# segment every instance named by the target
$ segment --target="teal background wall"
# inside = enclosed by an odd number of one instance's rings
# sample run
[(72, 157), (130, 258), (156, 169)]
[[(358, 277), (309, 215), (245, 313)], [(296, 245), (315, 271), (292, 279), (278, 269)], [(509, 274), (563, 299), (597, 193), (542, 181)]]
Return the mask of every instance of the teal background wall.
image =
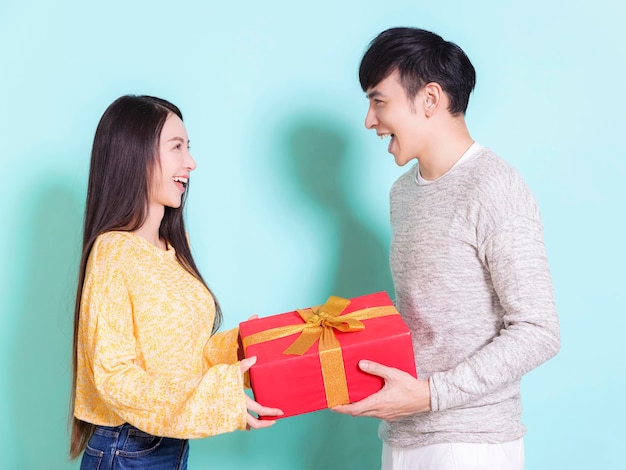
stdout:
[[(224, 307), (227, 328), (255, 313), (267, 315), (323, 302), (329, 294), (352, 296), (392, 288), (387, 265), (389, 185), (401, 174), (381, 142), (363, 127), (367, 104), (357, 82), (357, 66), (367, 44), (379, 31), (398, 24), (429, 28), (462, 45), (478, 70), (478, 83), (466, 117), (475, 139), (495, 150), (520, 170), (540, 203), (562, 327), (561, 354), (523, 379), (523, 399), (528, 469), (619, 468), (622, 462), (625, 373), (624, 202), (626, 195), (623, 136), (625, 55), (624, 6), (612, 0), (590, 2), (414, 1), (203, 1), (40, 1), (0, 0), (0, 156), (2, 165), (0, 243), (0, 452), (2, 469), (77, 469), (66, 458), (72, 310), (90, 147), (97, 122), (108, 103), (125, 93), (155, 94), (182, 107), (198, 168), (192, 176), (188, 213), (189, 229), (198, 263)], [(268, 431), (234, 433), (192, 442), (191, 469), (378, 469), (380, 448), (374, 420), (358, 420), (324, 411), (281, 421)]]

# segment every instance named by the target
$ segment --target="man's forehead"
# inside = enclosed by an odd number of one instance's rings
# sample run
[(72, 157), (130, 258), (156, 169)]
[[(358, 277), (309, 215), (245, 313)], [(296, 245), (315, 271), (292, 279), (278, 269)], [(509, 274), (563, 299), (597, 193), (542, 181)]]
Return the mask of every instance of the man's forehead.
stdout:
[[(366, 90), (366, 97), (369, 99), (383, 97), (389, 94), (389, 86), (401, 85), (400, 75), (397, 69), (394, 69), (383, 78), (375, 85), (371, 87)], [(384, 93), (386, 89), (387, 93)]]

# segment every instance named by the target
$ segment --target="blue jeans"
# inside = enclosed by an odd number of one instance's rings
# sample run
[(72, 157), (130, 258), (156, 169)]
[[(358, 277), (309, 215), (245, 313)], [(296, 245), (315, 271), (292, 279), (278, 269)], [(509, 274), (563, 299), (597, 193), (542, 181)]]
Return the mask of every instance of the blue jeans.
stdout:
[(80, 470), (123, 470), (140, 469), (169, 470), (186, 470), (189, 446), (187, 440), (159, 437), (148, 434), (127, 423), (116, 427), (102, 426), (97, 426), (84, 451), (81, 463)]

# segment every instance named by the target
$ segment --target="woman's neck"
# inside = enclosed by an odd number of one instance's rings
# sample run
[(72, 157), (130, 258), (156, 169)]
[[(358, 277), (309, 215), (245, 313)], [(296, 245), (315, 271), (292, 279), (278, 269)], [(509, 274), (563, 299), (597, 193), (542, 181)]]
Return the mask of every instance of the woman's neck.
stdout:
[(160, 238), (159, 231), (164, 214), (164, 206), (153, 207), (151, 206), (148, 211), (148, 215), (141, 227), (133, 231), (136, 235), (140, 236), (152, 244), (164, 250), (167, 250), (167, 245), (165, 241)]

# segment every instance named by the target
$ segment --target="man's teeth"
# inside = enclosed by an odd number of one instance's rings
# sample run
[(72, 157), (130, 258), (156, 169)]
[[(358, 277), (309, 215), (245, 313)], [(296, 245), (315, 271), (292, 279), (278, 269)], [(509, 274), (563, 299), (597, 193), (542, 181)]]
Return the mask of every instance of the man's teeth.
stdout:
[(177, 182), (180, 182), (186, 185), (188, 182), (188, 178), (182, 177), (180, 177), (176, 176), (178, 177), (173, 177), (173, 180)]
[(387, 133), (385, 134), (380, 134), (379, 136), (382, 141), (384, 139), (391, 136), (393, 134)]

